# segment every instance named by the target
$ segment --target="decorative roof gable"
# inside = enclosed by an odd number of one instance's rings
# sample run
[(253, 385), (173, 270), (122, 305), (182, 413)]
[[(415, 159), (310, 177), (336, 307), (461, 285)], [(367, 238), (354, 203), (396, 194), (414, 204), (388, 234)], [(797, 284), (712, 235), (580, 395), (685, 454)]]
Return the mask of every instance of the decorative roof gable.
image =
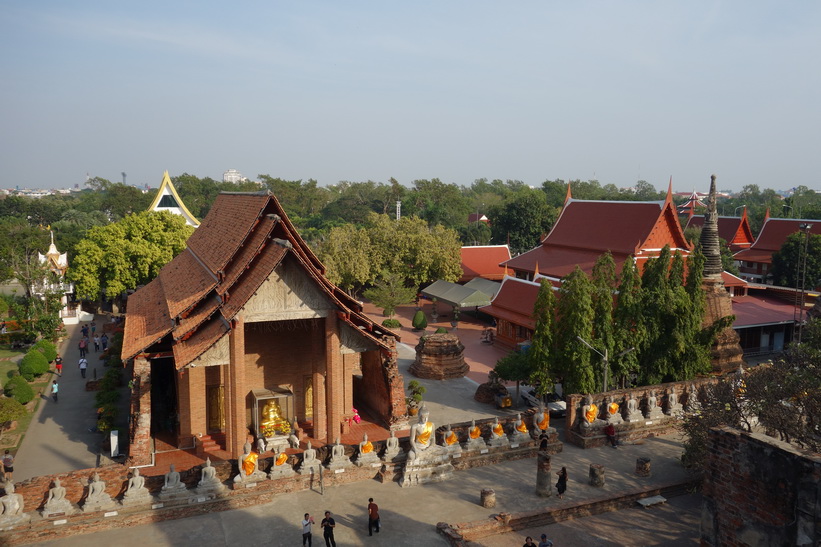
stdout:
[(166, 210), (174, 214), (180, 215), (184, 217), (187, 224), (196, 228), (200, 223), (187, 208), (178, 194), (169, 176), (168, 171), (165, 171), (163, 177), (160, 187), (154, 199), (148, 209), (150, 211), (157, 211)]

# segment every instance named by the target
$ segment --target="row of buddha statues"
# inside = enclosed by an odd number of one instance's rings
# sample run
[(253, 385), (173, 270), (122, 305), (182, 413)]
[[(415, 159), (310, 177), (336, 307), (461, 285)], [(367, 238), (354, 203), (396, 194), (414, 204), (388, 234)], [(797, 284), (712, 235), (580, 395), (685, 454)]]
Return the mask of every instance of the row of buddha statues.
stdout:
[(585, 396), (579, 417), (579, 424), (582, 429), (586, 429), (626, 423), (633, 423), (644, 422), (666, 418), (679, 418), (686, 412), (695, 412), (698, 407), (697, 387), (692, 383), (686, 390), (686, 403), (681, 405), (678, 394), (674, 388), (668, 388), (660, 397), (656, 389), (651, 389), (647, 395), (645, 404), (641, 405), (632, 392), (624, 395), (620, 404), (611, 394), (605, 397), (601, 406), (596, 404), (591, 395)]

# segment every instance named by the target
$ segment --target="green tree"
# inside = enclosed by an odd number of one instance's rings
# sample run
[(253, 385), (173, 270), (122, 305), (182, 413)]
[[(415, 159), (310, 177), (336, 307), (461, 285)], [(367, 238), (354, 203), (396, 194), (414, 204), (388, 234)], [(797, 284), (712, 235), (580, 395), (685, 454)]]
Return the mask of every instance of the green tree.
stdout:
[[(6, 396), (16, 401), (21, 405), (24, 405), (34, 399), (35, 395), (33, 388), (29, 384), (23, 376), (15, 375), (10, 378), (4, 387), (4, 392)], [(0, 415), (0, 424), (4, 421)]]
[(365, 290), (363, 294), (367, 298), (375, 305), (383, 309), (385, 315), (392, 319), (398, 306), (412, 302), (416, 298), (417, 290), (415, 287), (406, 287), (401, 276), (392, 272), (383, 272), (380, 278), (373, 287)]
[(161, 268), (185, 248), (186, 241), (195, 229), (185, 224), (183, 217), (166, 212), (144, 211), (127, 216), (122, 220), (109, 225), (90, 229), (86, 237), (77, 246), (77, 254), (68, 275), (75, 283), (76, 294), (82, 298), (96, 300), (104, 293), (110, 299), (128, 290), (149, 282), (157, 276)]
[[(642, 292), (641, 279), (632, 257), (628, 257), (623, 264), (618, 290), (618, 300), (613, 314), (614, 320), (613, 329), (615, 346), (623, 351), (630, 348), (640, 349), (645, 344), (646, 328), (642, 318)], [(613, 374), (621, 387), (626, 387), (628, 378), (632, 375), (636, 374), (639, 368), (639, 351), (632, 351), (610, 363)]]
[(512, 253), (521, 253), (531, 249), (539, 244), (541, 236), (547, 233), (555, 220), (557, 215), (557, 210), (547, 205), (544, 193), (539, 190), (523, 188), (511, 196), (502, 206), (494, 208), (491, 213), (493, 219), (492, 232), (494, 241), (500, 243), (509, 242)]
[(531, 373), (530, 382), (537, 386), (539, 394), (543, 395), (553, 388), (555, 381), (555, 357), (554, 338), (556, 307), (556, 300), (551, 282), (545, 278), (541, 278), (539, 291), (534, 306), (533, 317), (535, 325), (531, 346), (527, 353), (527, 357), (530, 362), (529, 369)]
[(34, 350), (30, 350), (19, 363), (19, 367), (20, 375), (30, 382), (36, 377), (40, 376), (49, 370), (49, 364), (45, 357), (40, 351)]
[(506, 381), (516, 381), (516, 399), (519, 399), (521, 382), (529, 381), (533, 376), (532, 359), (518, 351), (514, 351), (499, 360), (494, 368), (494, 370), (499, 379)]
[(431, 226), (442, 225), (448, 228), (457, 229), (465, 224), (468, 216), (471, 211), (471, 205), (456, 184), (446, 184), (435, 178), (430, 180), (413, 180), (413, 188), (405, 195), (408, 202), (408, 213), (413, 214), (425, 220)]
[(591, 341), (593, 329), (592, 284), (586, 274), (578, 267), (562, 280), (557, 308), (557, 315), (560, 319), (557, 323), (555, 342), (557, 348), (559, 367), (563, 374), (564, 382), (563, 386), (566, 393), (586, 393), (596, 391), (602, 384), (597, 381), (591, 361), (590, 349), (579, 338)]
[[(796, 232), (789, 236), (779, 251), (772, 255), (772, 273), (773, 282), (777, 285), (790, 287), (801, 288), (802, 279), (805, 280), (805, 290), (811, 290), (821, 284), (821, 234), (812, 234), (806, 235), (802, 232)], [(806, 277), (804, 273), (805, 255), (806, 257)]]
[(2, 435), (2, 431), (5, 430), (9, 422), (20, 419), (25, 416), (26, 412), (24, 407), (16, 400), (12, 398), (0, 398), (0, 435)]
[[(615, 343), (615, 334), (613, 325), (614, 301), (614, 293), (616, 286), (616, 267), (612, 255), (608, 252), (599, 257), (593, 267), (591, 280), (592, 284), (593, 332), (590, 342), (601, 353), (613, 357), (615, 349), (621, 350), (629, 348), (616, 348)], [(608, 378), (614, 378), (612, 369), (607, 371)]]
[(372, 262), (371, 257), (372, 252), (370, 239), (367, 230), (357, 228), (350, 223), (331, 229), (329, 236), (318, 246), (318, 254), (327, 269), (327, 276), (329, 280), (353, 296), (357, 294), (360, 288), (373, 280)]

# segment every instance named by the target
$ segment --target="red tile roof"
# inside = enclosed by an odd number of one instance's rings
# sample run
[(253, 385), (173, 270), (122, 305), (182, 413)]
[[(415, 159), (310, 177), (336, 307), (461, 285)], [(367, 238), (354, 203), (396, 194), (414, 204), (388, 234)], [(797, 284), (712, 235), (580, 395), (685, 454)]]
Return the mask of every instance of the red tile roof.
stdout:
[[(734, 251), (750, 247), (754, 240), (750, 226), (746, 214), (740, 217), (730, 217), (722, 216), (718, 217), (718, 231), (719, 237), (727, 241), (730, 248)], [(698, 215), (690, 217), (685, 229), (693, 227), (702, 228), (704, 224), (704, 215)]]
[(531, 330), (535, 329), (535, 322), (532, 317), (533, 309), (540, 287), (540, 283), (515, 278), (507, 276), (503, 281), (501, 288), (489, 306), (478, 308), (482, 311), (498, 319), (503, 319), (517, 325), (523, 326)]
[(506, 245), (498, 245), (494, 246), (463, 246), (461, 249), (461, 264), (463, 272), (460, 282), (466, 282), (477, 277), (493, 280), (501, 280), (504, 276), (504, 267), (500, 265), (511, 258), (509, 247)]
[(674, 249), (683, 249), (687, 254), (692, 247), (685, 239), (671, 202), (582, 201), (569, 199), (554, 226), (540, 246), (507, 262), (508, 267), (521, 271), (534, 272), (537, 266), (539, 273), (553, 277), (561, 277), (568, 274), (578, 265), (589, 274), (598, 256), (610, 251), (619, 266), (630, 255), (639, 258), (653, 256), (667, 243)]
[(734, 259), (745, 261), (771, 263), (772, 253), (779, 251), (790, 235), (800, 230), (799, 225), (805, 223), (811, 224), (810, 234), (821, 234), (821, 220), (793, 219), (769, 218), (765, 222), (758, 237), (750, 248), (740, 251), (734, 255)]
[(322, 264), (298, 234), (276, 199), (268, 193), (222, 193), (217, 198), (209, 214), (188, 241), (188, 248), (166, 265), (156, 279), (128, 298), (122, 357), (127, 360), (143, 352), (156, 351), (158, 343), (171, 344), (177, 368), (182, 368), (204, 353), (230, 331), (230, 321), (257, 291), (289, 252), (294, 256), (304, 272), (336, 307), (339, 317), (377, 347), (389, 351), (393, 343), (384, 337), (399, 339), (394, 333), (374, 323), (362, 313), (362, 305), (325, 278)]
[(737, 296), (732, 298), (732, 308), (736, 318), (733, 324), (733, 328), (744, 328), (753, 326), (794, 322), (795, 306), (776, 297), (761, 295), (749, 296)]

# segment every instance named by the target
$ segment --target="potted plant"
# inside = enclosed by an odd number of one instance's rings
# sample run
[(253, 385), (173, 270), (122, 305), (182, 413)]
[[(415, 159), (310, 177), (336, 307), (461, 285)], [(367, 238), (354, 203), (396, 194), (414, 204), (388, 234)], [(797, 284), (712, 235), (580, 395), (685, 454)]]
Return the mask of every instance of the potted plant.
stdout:
[(417, 381), (413, 380), (408, 383), (407, 389), (408, 395), (406, 398), (406, 403), (408, 408), (408, 412), (411, 416), (415, 416), (418, 412), (419, 407), (421, 404), (423, 396), (426, 392), (426, 388)]

